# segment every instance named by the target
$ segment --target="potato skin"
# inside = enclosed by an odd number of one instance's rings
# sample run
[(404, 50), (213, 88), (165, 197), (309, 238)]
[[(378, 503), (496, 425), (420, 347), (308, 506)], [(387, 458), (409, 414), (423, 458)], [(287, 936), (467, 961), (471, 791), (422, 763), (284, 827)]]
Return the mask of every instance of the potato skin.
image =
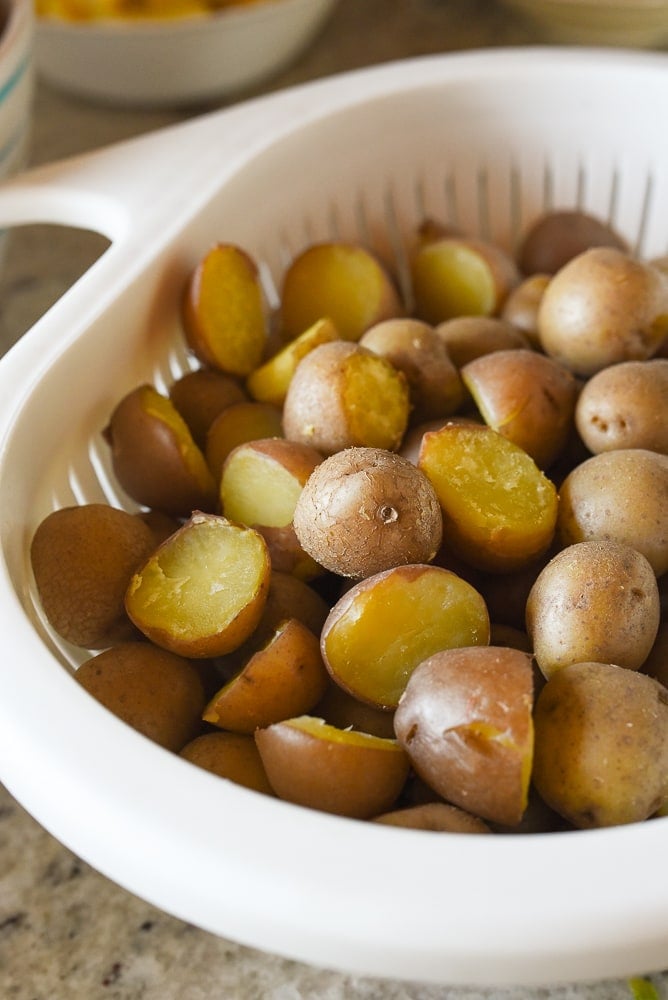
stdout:
[(611, 226), (597, 217), (579, 210), (552, 210), (537, 218), (526, 231), (517, 252), (518, 263), (522, 272), (527, 275), (539, 273), (554, 274), (573, 258), (586, 250), (596, 246), (611, 246), (623, 251), (627, 250), (626, 242)]
[(349, 448), (326, 459), (311, 473), (296, 505), (293, 522), (295, 531), (302, 546), (319, 565), (344, 577), (362, 578), (400, 564), (430, 562), (436, 554), (442, 541), (442, 516), (436, 493), (425, 475), (406, 459), (382, 449), (370, 448)]
[(422, 804), (398, 809), (375, 817), (373, 821), (381, 825), (394, 826), (436, 832), (486, 834), (491, 833), (490, 828), (480, 819), (454, 806), (444, 802), (430, 802)]
[(603, 369), (587, 381), (580, 394), (575, 411), (575, 421), (580, 436), (589, 450), (595, 454), (616, 449), (641, 448), (668, 455), (668, 358), (656, 358), (645, 361), (627, 361)]

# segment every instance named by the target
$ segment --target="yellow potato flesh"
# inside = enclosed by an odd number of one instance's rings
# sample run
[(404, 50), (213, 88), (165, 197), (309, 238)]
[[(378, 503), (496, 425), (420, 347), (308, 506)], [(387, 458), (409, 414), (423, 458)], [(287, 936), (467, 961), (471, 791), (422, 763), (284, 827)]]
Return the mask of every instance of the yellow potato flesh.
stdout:
[(272, 405), (249, 401), (230, 405), (215, 419), (208, 432), (205, 449), (206, 459), (215, 479), (219, 481), (224, 463), (234, 448), (241, 444), (257, 439), (282, 436), (281, 411)]
[(386, 708), (396, 707), (414, 668), (435, 652), (448, 648), (487, 644), (489, 640), (489, 619), (483, 599), (468, 583), (453, 573), (436, 567), (400, 567), (354, 588), (347, 596), (349, 600), (338, 615), (335, 608), (323, 631), (322, 644), (327, 666), (336, 681), (361, 700)]
[(325, 318), (319, 320), (303, 333), (252, 373), (247, 380), (247, 388), (251, 396), (259, 402), (270, 403), (280, 407), (284, 402), (287, 390), (297, 365), (310, 351), (321, 344), (330, 342), (339, 338), (338, 332), (331, 320)]
[(146, 413), (164, 424), (172, 430), (180, 454), (187, 469), (203, 490), (210, 491), (212, 479), (210, 471), (203, 454), (195, 442), (187, 425), (170, 400), (148, 386), (142, 390), (142, 404)]
[(409, 390), (404, 379), (390, 363), (378, 357), (366, 355), (352, 355), (346, 360), (343, 387), (343, 405), (347, 418), (351, 440), (369, 447), (393, 449), (399, 445), (405, 431), (409, 414)]
[(413, 280), (417, 315), (427, 322), (435, 324), (454, 317), (466, 315), (492, 315), (497, 305), (496, 283), (488, 263), (478, 252), (454, 240), (447, 240), (424, 246), (416, 256), (413, 269)]
[(266, 455), (248, 450), (241, 449), (230, 456), (229, 461), (224, 470), (221, 482), (221, 499), (225, 515), (230, 519), (248, 525), (260, 525), (270, 527), (284, 527), (291, 523), (297, 501), (302, 490), (302, 483), (293, 474)]

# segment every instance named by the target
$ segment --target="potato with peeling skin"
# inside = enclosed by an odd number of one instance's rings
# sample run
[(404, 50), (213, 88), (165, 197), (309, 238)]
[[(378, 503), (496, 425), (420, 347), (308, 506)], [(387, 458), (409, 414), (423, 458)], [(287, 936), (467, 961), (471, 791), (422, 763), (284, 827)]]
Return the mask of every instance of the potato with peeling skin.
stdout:
[(538, 697), (535, 710), (535, 747), (533, 779), (538, 792), (550, 807), (578, 828), (598, 828), (645, 821), (660, 809), (668, 794), (668, 691), (654, 679), (617, 665), (597, 662), (582, 662), (563, 667), (549, 680)]
[(194, 269), (187, 284), (183, 300), (182, 317), (186, 340), (195, 354), (203, 363), (229, 375), (246, 377), (262, 362), (268, 335), (268, 325), (263, 293), (256, 264), (244, 250), (232, 244), (220, 243), (211, 248)]
[(208, 430), (216, 417), (229, 406), (247, 400), (247, 395), (240, 383), (230, 376), (209, 368), (201, 368), (186, 373), (174, 382), (169, 391), (169, 398), (188, 426), (195, 442), (202, 450), (205, 446)]
[(510, 826), (519, 823), (527, 805), (533, 754), (533, 678), (530, 655), (515, 649), (488, 646), (445, 650), (435, 654), (421, 663), (413, 673), (395, 713), (395, 731), (416, 772), (443, 798), (478, 817)]
[(571, 545), (555, 555), (540, 572), (529, 593), (526, 606), (526, 622), (536, 662), (547, 679), (570, 663), (592, 660), (609, 663), (635, 670), (641, 667), (652, 648), (660, 622), (660, 607), (658, 587), (652, 567), (642, 554), (629, 546), (611, 541), (591, 541)]
[(407, 757), (396, 741), (350, 730), (341, 730), (311, 716), (300, 716), (256, 731), (255, 738), (268, 778), (276, 794), (282, 799), (318, 810), (352, 818), (367, 819), (390, 808), (396, 800), (405, 782), (409, 767)]
[(409, 678), (419, 663), (437, 651), (453, 647), (488, 644), (489, 640), (489, 616), (483, 599), (473, 587), (457, 575), (439, 567), (427, 565), (409, 565), (390, 569), (359, 582), (346, 592), (332, 608), (321, 633), (321, 648), (326, 667), (336, 683), (359, 699), (384, 709), (395, 709)]
[(375, 448), (348, 448), (329, 457), (314, 469), (297, 499), (294, 511), (294, 529), (303, 548), (321, 566), (343, 577), (361, 578), (401, 564), (430, 562), (436, 554), (442, 541), (442, 518), (439, 503), (431, 483), (415, 466), (395, 453)]
[(373, 822), (383, 825), (443, 833), (457, 833), (488, 834), (492, 832), (489, 826), (480, 819), (453, 805), (443, 802), (432, 802), (400, 809), (374, 817)]
[(432, 324), (437, 324), (454, 317), (468, 315), (494, 316), (498, 313), (511, 290), (520, 282), (520, 274), (512, 258), (497, 245), (480, 239), (457, 237), (449, 237), (421, 245), (411, 260), (411, 269), (416, 317)]
[(313, 323), (310, 327), (280, 350), (249, 375), (246, 383), (249, 394), (257, 401), (272, 404), (278, 407), (283, 406), (290, 382), (300, 361), (317, 346), (341, 339), (338, 330), (329, 318), (322, 318)]
[(410, 412), (410, 394), (405, 376), (386, 360), (355, 343), (337, 341), (316, 347), (300, 362), (288, 389), (283, 412), (283, 429), (286, 437), (312, 446), (326, 456), (348, 447), (360, 446), (384, 448), (394, 451), (400, 444), (408, 424)]
[(286, 340), (294, 339), (320, 318), (328, 316), (344, 341), (357, 341), (364, 331), (379, 321), (403, 314), (404, 310), (397, 290), (389, 274), (377, 258), (362, 246), (343, 242), (324, 242), (310, 245), (293, 260), (286, 270), (282, 283), (280, 313), (283, 335)]
[(116, 716), (153, 741), (176, 753), (198, 733), (205, 697), (198, 670), (189, 660), (145, 642), (127, 642), (109, 648), (81, 664), (74, 676), (76, 681)]
[(529, 344), (523, 333), (503, 318), (491, 316), (467, 316), (453, 317), (436, 325), (435, 330), (444, 344), (453, 363), (460, 369), (477, 358), (495, 351), (527, 348)]
[(170, 400), (150, 385), (141, 385), (124, 396), (114, 409), (104, 435), (110, 447), (113, 471), (120, 485), (130, 497), (138, 503), (177, 517), (188, 517), (194, 509), (214, 511), (217, 505), (216, 486), (204, 456), (195, 442), (187, 425)]
[(194, 658), (220, 657), (236, 649), (248, 638), (259, 623), (266, 601), (271, 569), (267, 547), (261, 535), (252, 529), (232, 523), (223, 517), (198, 512), (159, 547), (135, 573), (130, 581), (125, 598), (125, 604), (129, 617), (146, 636), (158, 645), (178, 654)]
[(581, 438), (589, 450), (595, 454), (616, 449), (641, 448), (668, 455), (668, 358), (655, 358), (644, 361), (629, 361), (610, 366), (591, 377), (584, 386), (579, 396), (575, 412), (575, 422)]
[(266, 795), (274, 795), (254, 740), (250, 735), (222, 732), (210, 732), (199, 736), (184, 746), (180, 752), (181, 757), (193, 764), (220, 777)]
[(138, 633), (125, 612), (124, 595), (131, 576), (152, 552), (157, 544), (153, 531), (140, 517), (104, 504), (85, 504), (53, 511), (40, 522), (31, 541), (30, 560), (42, 608), (47, 619), (56, 632), (70, 643), (88, 649), (100, 649), (118, 642), (136, 638)]

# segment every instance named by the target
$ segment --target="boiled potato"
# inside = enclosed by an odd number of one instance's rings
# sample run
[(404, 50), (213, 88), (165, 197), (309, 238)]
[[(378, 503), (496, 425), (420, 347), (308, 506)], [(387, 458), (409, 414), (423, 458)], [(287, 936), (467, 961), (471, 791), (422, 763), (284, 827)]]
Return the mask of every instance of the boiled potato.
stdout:
[(462, 368), (461, 377), (474, 400), (486, 424), (526, 451), (540, 468), (547, 469), (561, 453), (565, 447), (573, 426), (578, 387), (576, 380), (569, 370), (552, 359), (533, 350), (521, 349), (498, 351), (479, 357)]
[(442, 508), (444, 521), (444, 541), (456, 554), (479, 569), (501, 572), (519, 569), (536, 559), (549, 547), (554, 534), (557, 516), (557, 495), (553, 483), (545, 477), (525, 451), (490, 428), (464, 424), (448, 423), (440, 430), (424, 434), (418, 466), (432, 482)]
[(646, 820), (660, 808), (668, 793), (668, 691), (652, 678), (620, 666), (597, 662), (570, 664), (554, 674), (538, 697), (535, 712), (535, 746), (533, 779), (539, 793), (549, 806), (578, 828), (606, 827)]
[(196, 668), (189, 660), (145, 642), (128, 642), (111, 647), (82, 663), (75, 674), (76, 681), (111, 712), (145, 736), (167, 749), (178, 752), (198, 733), (205, 697), (200, 676)]
[(464, 315), (445, 320), (435, 327), (436, 332), (445, 345), (449, 356), (456, 367), (460, 369), (478, 357), (500, 350), (508, 350), (526, 348), (529, 344), (525, 336), (518, 328), (502, 318), (491, 316), (474, 316)]
[(315, 347), (340, 339), (339, 332), (330, 319), (324, 318), (316, 321), (305, 331), (287, 344), (262, 365), (251, 373), (246, 383), (249, 394), (258, 402), (268, 403), (282, 408), (291, 379), (300, 361)]
[(149, 556), (156, 546), (155, 535), (149, 526), (138, 517), (105, 504), (94, 503), (55, 510), (41, 521), (33, 535), (30, 550), (31, 564), (42, 608), (47, 619), (56, 632), (72, 644), (89, 649), (100, 649), (119, 641), (135, 638), (137, 634), (125, 611), (124, 595), (132, 574)]
[(392, 709), (396, 707), (411, 674), (418, 664), (436, 651), (452, 647), (487, 644), (489, 640), (489, 617), (483, 598), (470, 584), (450, 571), (431, 565), (398, 566), (354, 584), (333, 606), (321, 633), (321, 648), (327, 669), (338, 684), (359, 699), (381, 708)]
[(629, 250), (626, 241), (612, 226), (596, 216), (581, 210), (559, 209), (546, 212), (534, 220), (523, 236), (517, 251), (518, 264), (522, 272), (527, 275), (539, 273), (554, 274), (572, 259), (588, 249), (601, 246), (612, 247), (622, 251)]
[(238, 380), (212, 369), (200, 368), (188, 372), (177, 379), (169, 389), (169, 398), (186, 423), (198, 447), (204, 450), (208, 431), (215, 418), (230, 405), (245, 401), (248, 397)]
[(352, 729), (383, 738), (394, 739), (393, 713), (361, 701), (342, 688), (331, 679), (324, 694), (313, 710), (313, 714), (327, 723), (340, 729)]
[(221, 656), (239, 647), (251, 634), (259, 623), (266, 601), (271, 569), (268, 551), (262, 536), (252, 529), (231, 523), (225, 517), (196, 513), (173, 535), (169, 538), (136, 570), (129, 583), (124, 602), (129, 617), (146, 636), (158, 645), (178, 654), (197, 658)]
[(668, 688), (668, 619), (659, 626), (656, 638), (648, 656), (642, 666), (642, 671), (653, 677)]
[(217, 503), (215, 483), (202, 452), (195, 442), (185, 421), (171, 401), (146, 383), (127, 393), (113, 410), (104, 435), (110, 447), (112, 466), (116, 479), (128, 495), (139, 504), (179, 517), (188, 517), (194, 509), (214, 511)]
[(536, 273), (525, 278), (508, 294), (500, 313), (500, 318), (522, 333), (526, 339), (527, 345), (535, 349), (540, 347), (540, 341), (538, 329), (538, 314), (543, 295), (551, 279), (549, 274)]
[(208, 431), (204, 451), (206, 459), (215, 481), (219, 485), (225, 460), (238, 445), (254, 440), (283, 436), (281, 409), (271, 404), (252, 401), (243, 401), (225, 408), (213, 421)]
[(611, 364), (632, 360), (644, 360), (653, 355), (668, 332), (668, 276), (657, 269), (617, 249), (605, 247), (595, 247), (574, 258), (552, 278), (542, 297), (538, 317), (539, 339), (545, 352), (579, 375), (590, 376)]
[(480, 819), (453, 805), (443, 802), (433, 802), (399, 809), (383, 814), (374, 818), (374, 822), (384, 825), (438, 832), (455, 833), (491, 833), (490, 827)]
[(430, 562), (440, 547), (442, 535), (442, 517), (435, 491), (426, 476), (407, 460), (394, 453), (375, 448), (348, 448), (329, 457), (314, 469), (297, 499), (294, 511), (294, 528), (302, 547), (319, 564), (342, 577), (362, 578), (400, 564)]
[(220, 777), (261, 793), (270, 795), (274, 794), (268, 780), (254, 739), (251, 735), (223, 732), (211, 732), (200, 735), (185, 745), (180, 752), (180, 756), (191, 763)]
[(267, 312), (257, 267), (253, 259), (242, 249), (232, 244), (221, 243), (212, 247), (194, 269), (187, 283), (183, 300), (182, 319), (187, 342), (201, 362), (229, 375), (240, 377), (248, 376), (262, 362), (268, 335)]
[(291, 802), (334, 814), (363, 819), (367, 819), (389, 809), (395, 802), (405, 782), (409, 768), (407, 756), (395, 740), (385, 739), (352, 730), (341, 730), (315, 717), (301, 716), (256, 731), (255, 738), (269, 781), (278, 796)]
[(587, 540), (610, 539), (630, 545), (646, 556), (658, 577), (668, 570), (668, 521), (666, 517), (668, 498), (668, 457), (645, 449), (618, 449), (591, 457), (574, 468), (560, 485), (558, 534), (563, 546)]
[(395, 318), (376, 324), (365, 332), (360, 339), (360, 345), (387, 359), (406, 376), (410, 391), (413, 422), (448, 416), (456, 411), (464, 400), (464, 391), (458, 371), (450, 358), (443, 340), (431, 325), (410, 318)]
[(310, 711), (325, 693), (329, 679), (320, 652), (318, 638), (294, 617), (281, 623), (270, 640), (250, 656), (243, 669), (217, 692), (210, 700), (203, 713), (204, 721), (232, 732), (252, 734), (255, 730)]
[(570, 663), (589, 661), (611, 663), (637, 670), (647, 658), (655, 639), (660, 619), (659, 593), (655, 575), (649, 562), (640, 552), (626, 545), (611, 541), (590, 541), (571, 545), (554, 556), (539, 574), (529, 594), (526, 607), (527, 630), (532, 640), (535, 658), (543, 674), (548, 678)]
[(300, 362), (289, 386), (283, 411), (283, 428), (286, 437), (313, 446), (325, 456), (352, 446), (387, 448), (394, 451), (400, 444), (408, 423), (410, 411), (410, 394), (405, 376), (388, 361), (356, 343), (339, 341), (318, 346)]
[(356, 342), (364, 331), (374, 324), (382, 320), (403, 314), (404, 310), (397, 290), (391, 277), (377, 258), (362, 246), (343, 242), (324, 242), (310, 245), (293, 260), (286, 270), (282, 284), (280, 314), (283, 333), (286, 340), (294, 339), (321, 318), (326, 317), (332, 321), (342, 339)]
[(527, 805), (533, 753), (533, 678), (530, 654), (504, 647), (485, 646), (443, 650), (425, 659), (412, 673), (395, 713), (395, 733), (421, 778), (447, 801), (479, 817), (507, 825), (519, 824)]
[(587, 448), (594, 454), (615, 449), (639, 448), (668, 454), (668, 358), (658, 358), (645, 361), (628, 361), (609, 366), (590, 378), (581, 391), (575, 411), (575, 420), (578, 431)]

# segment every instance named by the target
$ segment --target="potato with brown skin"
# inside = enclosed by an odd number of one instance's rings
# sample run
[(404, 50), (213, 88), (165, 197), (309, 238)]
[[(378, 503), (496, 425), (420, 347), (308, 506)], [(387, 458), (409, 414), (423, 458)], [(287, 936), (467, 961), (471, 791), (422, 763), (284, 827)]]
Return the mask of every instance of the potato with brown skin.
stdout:
[(642, 672), (647, 674), (653, 677), (668, 688), (668, 619), (659, 626), (656, 638), (648, 656), (642, 666)]
[(453, 805), (443, 802), (432, 802), (396, 810), (375, 817), (373, 822), (383, 825), (443, 833), (457, 833), (486, 834), (492, 833), (489, 826), (480, 819)]
[(585, 384), (579, 397), (575, 411), (575, 420), (578, 431), (587, 448), (594, 454), (615, 449), (641, 448), (668, 455), (668, 358), (655, 358), (644, 361), (629, 361), (610, 366), (591, 377)]
[(196, 667), (187, 659), (145, 642), (128, 642), (111, 647), (82, 663), (74, 675), (77, 682), (116, 716), (159, 745), (178, 753), (198, 732), (205, 699), (203, 687)]
[(393, 714), (361, 701), (342, 688), (331, 678), (324, 695), (313, 709), (311, 714), (340, 729), (352, 729), (383, 738), (394, 739)]
[(473, 398), (486, 424), (527, 452), (541, 469), (548, 469), (565, 448), (573, 426), (578, 387), (576, 380), (569, 370), (554, 360), (533, 350), (520, 349), (497, 351), (478, 358), (463, 367), (461, 371), (462, 380)]
[(219, 485), (225, 460), (235, 447), (252, 440), (283, 436), (282, 417), (281, 410), (271, 404), (248, 401), (244, 401), (229, 406), (215, 418), (208, 431), (204, 451), (207, 462), (215, 481)]
[(282, 283), (280, 314), (283, 335), (286, 340), (294, 339), (323, 317), (329, 317), (344, 341), (357, 341), (365, 330), (377, 322), (403, 314), (404, 309), (392, 278), (378, 259), (363, 246), (344, 242), (323, 242), (312, 244), (295, 257), (286, 270)]
[(584, 662), (570, 665), (557, 672), (547, 683), (538, 698), (535, 710), (535, 746), (533, 779), (540, 795), (550, 807), (578, 828), (605, 827), (644, 821), (657, 812), (668, 795), (668, 691), (652, 678), (616, 665), (597, 662)]
[(392, 452), (374, 448), (348, 448), (329, 457), (314, 469), (297, 500), (294, 512), (294, 529), (303, 548), (321, 566), (343, 577), (362, 578), (397, 565), (430, 562), (439, 550), (442, 537), (442, 516), (435, 492), (426, 476), (407, 460)]
[(408, 424), (410, 412), (410, 395), (406, 378), (391, 363), (358, 344), (340, 341), (318, 346), (300, 362), (289, 386), (283, 411), (283, 430), (287, 438), (310, 445), (326, 456), (348, 447), (375, 447), (395, 450), (400, 444)]
[(247, 399), (246, 393), (237, 380), (216, 370), (207, 368), (200, 368), (184, 374), (173, 383), (169, 391), (169, 398), (188, 426), (195, 442), (202, 450), (205, 446), (207, 433), (214, 419), (229, 406)]
[(524, 334), (505, 319), (492, 316), (459, 316), (444, 321), (436, 325), (435, 330), (443, 342), (454, 365), (460, 369), (476, 358), (498, 350), (507, 350), (527, 348), (529, 344)]
[(463, 402), (465, 394), (457, 369), (450, 358), (443, 340), (430, 325), (411, 318), (396, 318), (376, 324), (364, 333), (360, 339), (360, 345), (387, 359), (406, 376), (410, 391), (413, 421), (428, 420), (453, 414)]
[(570, 261), (553, 277), (542, 298), (538, 314), (539, 337), (543, 350), (578, 375), (590, 376), (610, 365), (631, 360), (645, 360), (653, 355), (668, 332), (668, 277), (652, 266), (614, 248), (598, 247), (584, 252)]
[(622, 251), (628, 251), (628, 245), (622, 236), (608, 223), (596, 216), (578, 209), (559, 209), (546, 212), (533, 221), (524, 234), (517, 251), (518, 266), (526, 276), (538, 273), (554, 274), (577, 255), (593, 247), (613, 247)]
[(540, 349), (540, 340), (538, 330), (538, 314), (543, 295), (551, 279), (551, 275), (538, 273), (523, 279), (509, 294), (501, 310), (500, 318), (520, 331), (527, 340), (527, 345), (535, 349)]
[(294, 617), (280, 623), (270, 640), (251, 655), (241, 671), (219, 690), (209, 701), (203, 713), (203, 721), (233, 732), (251, 734), (258, 728), (262, 728), (290, 717), (307, 713), (317, 704), (327, 688), (329, 677), (321, 657), (318, 638)]
[(101, 649), (114, 643), (138, 637), (136, 630), (125, 612), (124, 595), (132, 574), (149, 556), (157, 544), (152, 529), (138, 517), (105, 504), (83, 504), (54, 511), (41, 521), (32, 538), (30, 550), (31, 564), (42, 608), (47, 619), (56, 632), (70, 643), (88, 649)]
[(234, 733), (220, 732), (212, 732), (203, 734), (186, 744), (180, 752), (180, 756), (191, 763), (218, 776), (263, 794), (274, 795), (273, 790), (270, 785), (254, 740), (252, 736)]
[(187, 342), (197, 357), (205, 364), (230, 375), (244, 377), (250, 374), (262, 361), (268, 336), (267, 312), (256, 262), (242, 249), (232, 244), (221, 243), (212, 247), (195, 267), (187, 283), (183, 299), (182, 318)]
[(125, 597), (125, 604), (129, 617), (146, 636), (158, 645), (175, 653), (193, 658), (207, 658), (221, 656), (238, 648), (252, 633), (260, 621), (266, 600), (271, 570), (268, 551), (262, 536), (252, 529), (232, 523), (222, 516), (195, 513), (176, 533), (166, 540), (132, 576)]
[(489, 642), (489, 617), (483, 598), (468, 582), (450, 571), (431, 565), (410, 565), (392, 568), (356, 583), (333, 606), (321, 634), (321, 649), (326, 666), (336, 683), (360, 700), (387, 710), (395, 708), (412, 673), (422, 661), (437, 651), (453, 647), (485, 645)]
[(409, 767), (406, 755), (395, 740), (384, 739), (351, 730), (341, 730), (313, 717), (303, 716), (284, 721), (256, 731), (255, 738), (268, 778), (276, 794), (282, 799), (325, 812), (361, 819), (367, 819), (389, 809), (395, 802), (407, 777)]
[(635, 671), (643, 665), (654, 643), (660, 620), (659, 588), (652, 567), (642, 554), (629, 546), (610, 541), (591, 541), (571, 545), (554, 556), (539, 574), (529, 594), (526, 607), (526, 623), (538, 666), (547, 679), (570, 663), (586, 661), (614, 663)]
[(594, 456), (576, 466), (561, 483), (557, 531), (562, 547), (587, 540), (608, 539), (627, 544), (641, 552), (650, 562), (657, 577), (668, 571), (668, 522), (666, 515), (668, 504), (668, 457), (645, 449), (619, 449)]
[(395, 731), (417, 774), (447, 801), (481, 818), (511, 826), (520, 822), (527, 805), (533, 753), (533, 678), (530, 655), (516, 649), (487, 646), (444, 650), (436, 653), (420, 664), (411, 675), (395, 713)]
[(170, 400), (146, 383), (126, 394), (113, 410), (104, 435), (110, 447), (113, 471), (120, 485), (130, 497), (138, 503), (177, 517), (188, 517), (194, 509), (214, 511), (217, 504), (215, 483), (203, 454), (195, 442), (187, 425)]

